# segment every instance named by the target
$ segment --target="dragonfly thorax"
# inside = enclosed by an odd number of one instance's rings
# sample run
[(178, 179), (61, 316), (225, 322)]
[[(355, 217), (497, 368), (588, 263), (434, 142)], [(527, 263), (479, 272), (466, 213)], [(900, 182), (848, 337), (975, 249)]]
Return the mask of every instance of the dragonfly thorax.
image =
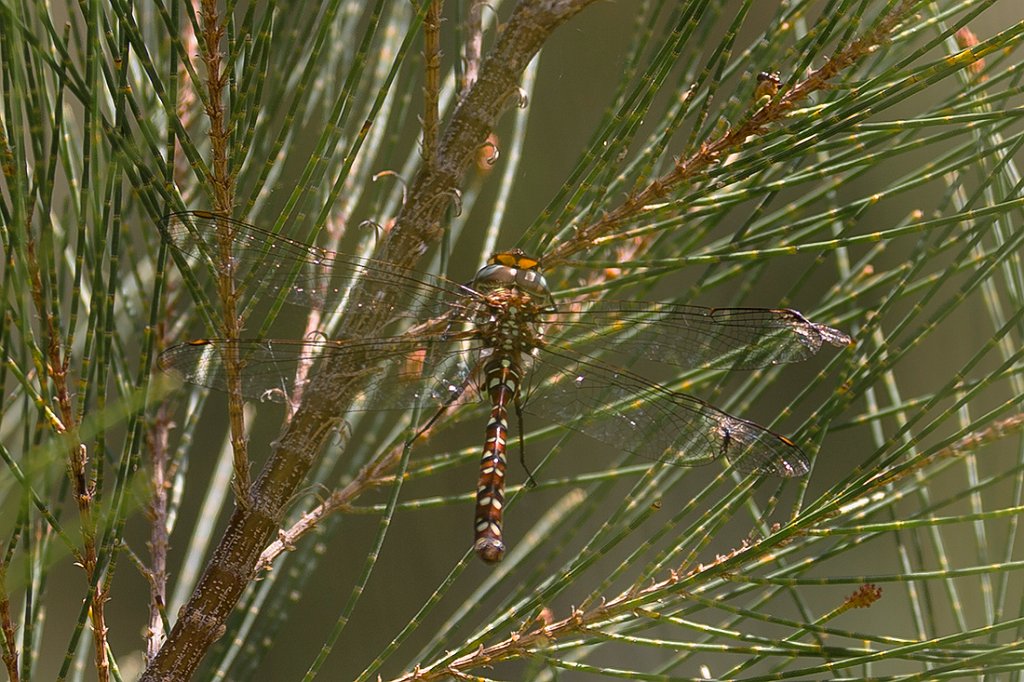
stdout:
[(540, 270), (538, 261), (517, 249), (495, 254), (488, 260), (488, 264), (478, 271), (470, 286), (481, 296), (473, 321), (477, 334), (493, 350), (506, 353), (530, 352), (539, 345), (543, 331), (540, 325), (542, 314), (553, 307), (553, 300), (546, 281)]
[(484, 340), (486, 346), (501, 353), (517, 354), (521, 352), (530, 352), (540, 344), (543, 333), (541, 322), (541, 317), (547, 304), (541, 304), (532, 296), (514, 288), (497, 288), (484, 294), (484, 298), (472, 320), (476, 336)]

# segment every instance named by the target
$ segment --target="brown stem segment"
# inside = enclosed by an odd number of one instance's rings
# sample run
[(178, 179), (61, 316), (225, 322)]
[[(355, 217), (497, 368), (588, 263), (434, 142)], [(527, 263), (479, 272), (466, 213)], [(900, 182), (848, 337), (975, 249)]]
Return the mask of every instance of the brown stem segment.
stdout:
[(168, 525), (169, 492), (168, 443), (171, 421), (167, 407), (163, 405), (157, 413), (147, 437), (152, 473), (151, 483), (152, 493), (148, 509), (148, 516), (151, 523), (149, 545), (151, 560), (149, 572), (149, 583), (150, 593), (148, 626), (145, 634), (147, 663), (155, 658), (166, 635), (163, 625), (167, 580), (167, 556), (169, 548)]
[[(229, 161), (229, 134), (224, 103), (224, 95), (228, 80), (220, 50), (225, 31), (225, 23), (220, 16), (216, 0), (202, 0), (203, 56), (207, 74), (207, 102), (206, 111), (209, 121), (212, 158), (212, 175), (208, 178), (212, 189), (216, 215), (227, 217), (231, 214), (234, 192), (234, 180)], [(238, 504), (245, 506), (249, 503), (250, 469), (245, 432), (241, 384), (240, 361), (233, 346), (229, 346), (225, 352), (224, 363), (228, 387), (228, 410), (233, 452), (234, 470), (233, 488)], [(229, 221), (220, 221), (217, 229), (219, 269), (217, 285), (223, 315), (224, 333), (228, 339), (239, 338), (242, 324), (237, 311), (238, 294), (234, 281), (232, 244), (234, 239), (233, 227)]]
[(17, 631), (11, 616), (10, 602), (6, 585), (7, 566), (0, 563), (0, 625), (5, 641), (2, 651), (2, 657), (10, 682), (18, 682), (21, 680), (18, 666)]
[(424, 95), (424, 109), (422, 125), (422, 157), (425, 166), (432, 167), (436, 160), (439, 120), (440, 69), (441, 63), (440, 34), (442, 4), (441, 0), (431, 0), (424, 22), (424, 54), (425, 72)]
[[(34, 239), (28, 239), (26, 245), (33, 300), (46, 326), (48, 373), (53, 385), (60, 416), (49, 421), (55, 432), (65, 436), (67, 447), (67, 471), (79, 512), (79, 520), (83, 546), (80, 560), (89, 580), (99, 582), (96, 575), (99, 565), (97, 542), (97, 525), (93, 505), (96, 490), (95, 467), (91, 465), (87, 446), (81, 440), (69, 383), (70, 352), (62, 347), (58, 319), (44, 298), (43, 276)], [(100, 586), (92, 594), (89, 616), (93, 629), (93, 643), (97, 680), (105, 682), (109, 679), (109, 663), (106, 655), (107, 633), (105, 622), (105, 604), (107, 596)], [(25, 235), (30, 234), (27, 221)]]

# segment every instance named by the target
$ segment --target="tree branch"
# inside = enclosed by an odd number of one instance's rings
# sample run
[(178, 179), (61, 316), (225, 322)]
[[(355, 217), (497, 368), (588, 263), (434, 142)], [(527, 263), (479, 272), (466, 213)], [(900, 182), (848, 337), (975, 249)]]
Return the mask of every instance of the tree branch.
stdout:
[[(367, 358), (366, 363), (352, 362), (342, 368), (329, 362), (313, 377), (302, 402), (277, 443), (277, 447), (252, 488), (249, 508), (237, 507), (211, 561), (187, 604), (183, 607), (165, 645), (141, 678), (145, 682), (189, 679), (210, 646), (225, 632), (225, 621), (254, 574), (255, 565), (269, 538), (277, 531), (285, 506), (306, 476), (325, 439), (337, 428), (363, 375), (353, 374), (351, 367), (372, 366), (373, 358)], [(482, 65), (478, 81), (459, 103), (441, 139), (434, 165), (421, 165), (389, 238), (378, 249), (377, 257), (401, 267), (410, 267), (442, 233), (441, 219), (447, 203), (455, 197), (463, 175), (512, 96), (516, 93), (521, 72), (555, 29), (594, 0), (547, 0), (520, 3), (506, 24), (492, 53)], [(369, 335), (384, 323), (395, 292), (384, 288), (371, 293), (381, 305), (352, 307), (346, 319), (346, 334)], [(360, 300), (368, 292), (357, 292), (351, 300)]]

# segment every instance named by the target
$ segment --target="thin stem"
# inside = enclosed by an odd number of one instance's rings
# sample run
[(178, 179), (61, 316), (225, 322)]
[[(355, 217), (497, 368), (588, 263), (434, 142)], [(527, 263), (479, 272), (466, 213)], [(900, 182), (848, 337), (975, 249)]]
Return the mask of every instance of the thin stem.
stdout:
[[(234, 177), (229, 164), (229, 138), (223, 101), (228, 75), (222, 63), (220, 44), (223, 39), (225, 28), (219, 15), (216, 0), (202, 0), (203, 53), (207, 76), (206, 111), (210, 125), (210, 137), (213, 160), (210, 180), (216, 215), (230, 217), (234, 201)], [(240, 360), (236, 351), (229, 347), (224, 362), (228, 385), (228, 411), (234, 457), (234, 492), (239, 505), (249, 505), (250, 469), (244, 423)], [(239, 338), (242, 323), (238, 315), (238, 293), (235, 288), (232, 248), (234, 233), (229, 221), (218, 222), (217, 234), (219, 265), (217, 281), (222, 310), (225, 336), (230, 339)]]
[(422, 125), (422, 156), (424, 165), (430, 167), (434, 164), (437, 148), (439, 111), (438, 106), (440, 86), (440, 72), (441, 60), (440, 39), (442, 0), (427, 0), (429, 5), (423, 25), (424, 31), (424, 67), (425, 71), (424, 94), (424, 109)]

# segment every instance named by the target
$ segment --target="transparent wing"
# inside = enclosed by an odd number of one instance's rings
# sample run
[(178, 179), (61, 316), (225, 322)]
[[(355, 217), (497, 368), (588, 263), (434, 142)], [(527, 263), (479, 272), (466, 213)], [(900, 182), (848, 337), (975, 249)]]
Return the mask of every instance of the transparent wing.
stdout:
[(421, 405), (440, 407), (460, 398), (471, 400), (479, 397), (474, 374), (480, 349), (453, 341), (431, 338), (408, 339), (396, 337), (358, 341), (311, 340), (307, 341), (270, 339), (260, 340), (201, 339), (170, 347), (158, 356), (160, 368), (185, 382), (222, 391), (228, 390), (224, 362), (230, 352), (238, 355), (243, 396), (254, 400), (282, 402), (288, 399), (296, 388), (299, 366), (310, 364), (303, 376), (310, 376), (330, 362), (331, 371), (350, 371), (353, 377), (361, 377), (363, 389), (352, 410), (405, 409)]
[(769, 473), (785, 477), (799, 477), (810, 471), (807, 457), (792, 441), (757, 424), (728, 414), (692, 396), (671, 391), (629, 373), (580, 356), (560, 346), (548, 346), (534, 359), (532, 385), (538, 387), (526, 396), (524, 411), (558, 423), (595, 439), (649, 459), (684, 466), (702, 465), (724, 457), (743, 473)]
[(736, 308), (715, 308), (663, 303), (608, 301), (598, 301), (582, 304), (560, 304), (548, 318), (551, 323), (551, 332), (560, 344), (582, 349), (598, 348), (618, 351), (685, 368), (732, 369), (751, 369), (803, 360), (817, 353), (824, 343), (841, 347), (851, 343), (850, 337), (836, 329), (809, 321), (797, 311), (786, 309)]
[[(450, 312), (457, 316), (481, 297), (467, 286), (384, 262), (345, 255), (276, 234), (249, 224), (202, 211), (175, 213), (166, 217), (161, 227), (165, 241), (196, 271), (215, 274), (229, 267), (239, 287), (258, 295), (261, 291), (284, 292), (288, 301), (302, 305), (323, 305), (351, 296), (355, 282), (365, 283), (363, 298), (352, 305), (390, 308), (388, 313), (399, 316), (410, 312), (428, 318)], [(688, 368), (748, 369), (802, 360), (816, 353), (824, 343), (843, 347), (851, 342), (848, 336), (831, 327), (810, 322), (797, 311), (785, 309), (713, 308), (665, 303), (596, 301), (560, 304), (548, 316), (550, 332), (574, 347), (598, 346)], [(385, 284), (399, 288), (401, 297), (394, 301), (383, 301), (373, 284)]]
[(208, 276), (229, 269), (238, 287), (253, 294), (284, 291), (288, 301), (299, 305), (320, 307), (351, 295), (354, 283), (363, 282), (368, 293), (357, 305), (386, 305), (375, 297), (373, 284), (385, 284), (400, 288), (402, 308), (392, 308), (396, 312), (428, 304), (432, 313), (440, 306), (456, 307), (468, 296), (476, 296), (471, 289), (442, 278), (398, 267), (387, 262), (345, 255), (288, 238), (243, 222), (202, 211), (173, 213), (165, 217), (160, 227), (164, 239), (188, 264), (196, 276)]

